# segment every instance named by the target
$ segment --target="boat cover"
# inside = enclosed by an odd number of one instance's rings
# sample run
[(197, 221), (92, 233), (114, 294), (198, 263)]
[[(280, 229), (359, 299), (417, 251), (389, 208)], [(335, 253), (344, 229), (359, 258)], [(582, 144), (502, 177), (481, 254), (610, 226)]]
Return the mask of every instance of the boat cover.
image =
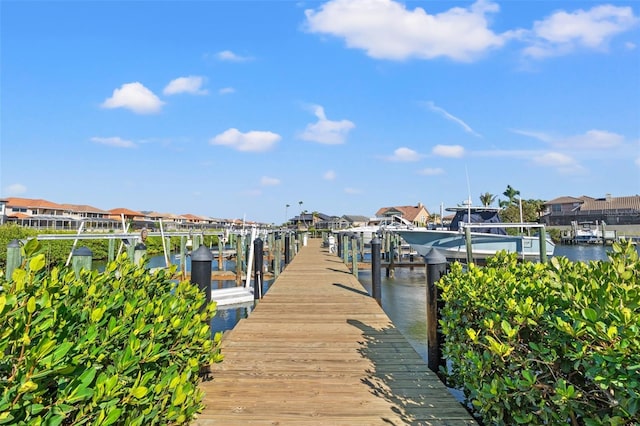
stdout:
[[(462, 211), (458, 210), (449, 227), (451, 231), (458, 231), (460, 227), (460, 223), (501, 223), (498, 213), (499, 212), (494, 210), (476, 211), (471, 211), (471, 221), (468, 220), (468, 211)], [(472, 228), (472, 232), (486, 233), (502, 235), (507, 235), (505, 228), (495, 227), (497, 228)]]

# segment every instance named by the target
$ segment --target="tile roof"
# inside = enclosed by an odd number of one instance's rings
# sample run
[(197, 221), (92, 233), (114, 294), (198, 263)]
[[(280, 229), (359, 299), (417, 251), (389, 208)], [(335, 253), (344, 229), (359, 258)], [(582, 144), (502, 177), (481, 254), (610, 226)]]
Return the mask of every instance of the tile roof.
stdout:
[(416, 206), (402, 206), (384, 207), (380, 209), (376, 212), (376, 216), (379, 217), (383, 216), (390, 211), (396, 211), (400, 212), (403, 218), (413, 222), (415, 219), (423, 209), (429, 214), (424, 205), (420, 204)]
[(6, 206), (12, 208), (16, 207), (35, 208), (43, 208), (60, 210), (64, 210), (66, 208), (62, 205), (45, 200), (41, 199), (33, 199), (14, 197), (9, 197), (5, 200), (7, 200)]
[(580, 209), (580, 211), (601, 210), (634, 210), (640, 212), (640, 195), (634, 196), (612, 197), (586, 200)]

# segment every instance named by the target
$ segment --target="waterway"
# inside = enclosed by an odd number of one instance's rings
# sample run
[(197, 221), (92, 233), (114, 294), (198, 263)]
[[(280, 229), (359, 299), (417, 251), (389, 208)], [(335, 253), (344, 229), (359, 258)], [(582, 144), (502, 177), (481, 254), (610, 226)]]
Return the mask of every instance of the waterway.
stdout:
[[(398, 329), (422, 357), (427, 362), (426, 311), (426, 274), (424, 266), (417, 263), (415, 268), (396, 268), (394, 278), (386, 277), (383, 272), (381, 279), (381, 295), (382, 307)], [(563, 256), (575, 261), (607, 260), (607, 254), (612, 248), (599, 245), (556, 245), (554, 256)], [(240, 319), (248, 317), (253, 307), (253, 303), (218, 308), (216, 315), (212, 321), (212, 331), (224, 331), (232, 329)], [(371, 269), (359, 271), (358, 279), (371, 295)], [(150, 267), (164, 266), (164, 259), (161, 255), (150, 259)], [(224, 266), (225, 270), (235, 271), (235, 262), (227, 261)], [(274, 280), (264, 280), (263, 294), (267, 292)], [(224, 286), (234, 286), (235, 282), (223, 282)], [(217, 271), (217, 262), (213, 262), (213, 269)], [(171, 260), (177, 263), (176, 259)]]

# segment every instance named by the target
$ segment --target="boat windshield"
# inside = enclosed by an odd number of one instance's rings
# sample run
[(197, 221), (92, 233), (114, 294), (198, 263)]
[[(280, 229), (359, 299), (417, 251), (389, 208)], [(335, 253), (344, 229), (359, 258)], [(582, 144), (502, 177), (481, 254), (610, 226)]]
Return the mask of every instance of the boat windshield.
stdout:
[[(458, 210), (451, 222), (449, 229), (453, 231), (458, 231), (460, 228), (460, 223), (501, 223), (497, 210), (483, 210), (477, 211), (471, 210), (470, 221), (469, 218), (469, 214), (468, 210)], [(507, 235), (505, 228), (496, 227), (494, 228), (482, 228), (472, 229), (473, 232), (477, 232), (503, 235)]]

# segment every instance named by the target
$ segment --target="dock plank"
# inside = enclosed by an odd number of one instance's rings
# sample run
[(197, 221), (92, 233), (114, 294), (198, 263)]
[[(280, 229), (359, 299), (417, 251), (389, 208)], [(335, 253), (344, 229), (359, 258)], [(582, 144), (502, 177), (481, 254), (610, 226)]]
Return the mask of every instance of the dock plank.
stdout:
[(206, 407), (194, 424), (199, 425), (351, 425), (371, 424), (476, 425), (476, 421), (452, 395), (398, 330), (380, 307), (337, 256), (320, 247), (319, 241), (311, 239), (281, 274), (250, 315), (225, 334), (222, 344), (224, 362), (211, 366), (211, 379), (200, 383)]

